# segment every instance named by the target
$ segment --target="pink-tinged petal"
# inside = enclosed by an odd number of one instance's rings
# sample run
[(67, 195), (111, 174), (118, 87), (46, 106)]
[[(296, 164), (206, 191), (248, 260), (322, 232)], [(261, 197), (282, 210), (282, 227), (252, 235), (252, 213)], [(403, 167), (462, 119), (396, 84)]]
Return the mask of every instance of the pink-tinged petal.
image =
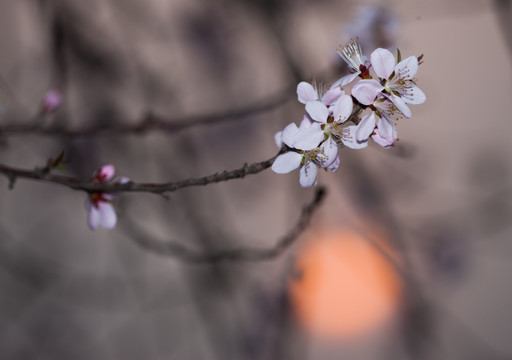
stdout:
[(352, 87), (351, 92), (354, 97), (363, 105), (371, 105), (374, 101), (377, 96), (384, 88), (378, 81), (373, 79), (369, 80), (362, 80), (358, 82)]
[(313, 120), (308, 116), (310, 115), (305, 114), (300, 124), (299, 125), (299, 129), (301, 130), (309, 127), (313, 124)]
[(112, 181), (116, 184), (122, 185), (125, 184), (129, 183), (131, 180), (131, 179), (125, 176), (121, 176), (117, 177)]
[(404, 100), (400, 97), (393, 94), (391, 94), (390, 97), (391, 100), (398, 110), (407, 118), (411, 118), (412, 114), (411, 111), (406, 104)]
[(385, 148), (389, 148), (389, 147), (393, 146), (394, 142), (393, 140), (392, 142), (387, 139), (383, 138), (378, 134), (374, 134), (373, 136), (372, 134), (372, 138), (376, 143)]
[(282, 148), (283, 144), (282, 137), (282, 131), (278, 131), (274, 136), (274, 140), (278, 148)]
[(306, 114), (302, 119), (302, 120), (299, 125), (299, 130), (305, 129), (311, 126), (311, 124), (312, 126), (314, 121), (310, 118), (308, 114)]
[(98, 205), (98, 210), (100, 215), (99, 218), (99, 225), (102, 227), (106, 229), (113, 229), (115, 226), (117, 222), (117, 216), (115, 212), (114, 208), (111, 203), (107, 202), (99, 202)]
[(400, 63), (396, 64), (394, 71), (395, 71), (395, 75), (399, 75), (404, 78), (409, 80), (415, 77), (417, 73), (418, 69), (418, 61), (416, 56), (411, 56), (401, 61)]
[(113, 176), (115, 172), (115, 168), (112, 164), (108, 164), (103, 166), (94, 173), (93, 176), (97, 182), (105, 182), (110, 180)]
[(336, 86), (341, 87), (343, 87), (347, 85), (356, 79), (361, 73), (360, 71), (356, 71), (358, 72), (348, 74), (344, 76), (335, 82), (332, 86), (332, 87)]
[(299, 130), (297, 127), (295, 123), (289, 123), (283, 130), (281, 139), (283, 143), (290, 147), (292, 147), (296, 137)]
[(365, 148), (368, 146), (368, 142), (367, 140), (358, 142), (355, 138), (351, 138), (353, 139), (342, 139), (343, 144), (348, 147), (352, 149), (356, 149), (357, 150)]
[(393, 124), (393, 123), (385, 118), (383, 118), (378, 121), (376, 133), (378, 133), (381, 137), (394, 140), (396, 130), (393, 129), (395, 128)]
[(98, 209), (91, 204), (88, 210), (88, 225), (91, 230), (96, 230), (98, 227), (100, 223), (100, 213)]
[(350, 125), (352, 126), (345, 127), (343, 136), (344, 135), (341, 139), (344, 145), (350, 148), (355, 149), (361, 149), (367, 147), (368, 143), (367, 141), (363, 141), (359, 142), (356, 139), (355, 135), (357, 130), (357, 126), (355, 125)]
[(361, 120), (357, 127), (356, 131), (356, 135), (355, 137), (358, 142), (366, 141), (372, 133), (374, 131), (376, 122), (375, 116), (373, 112), (372, 113), (365, 115)]
[(328, 169), (334, 172), (339, 168), (340, 164), (340, 158), (338, 154), (333, 162), (329, 165)]
[(344, 93), (344, 91), (339, 87), (334, 87), (329, 90), (324, 94), (322, 98), (322, 102), (326, 105), (331, 105), (337, 101)]
[(338, 100), (332, 108), (334, 121), (340, 123), (345, 122), (352, 113), (353, 107), (353, 102), (351, 96), (345, 95)]
[(371, 63), (374, 70), (378, 77), (382, 79), (388, 79), (395, 69), (396, 61), (394, 56), (388, 49), (378, 48), (372, 52), (371, 57)]
[(320, 148), (322, 151), (323, 156), (321, 155), (317, 156), (317, 158), (321, 163), (321, 167), (325, 168), (329, 167), (336, 158), (338, 155), (338, 147), (336, 143), (332, 138), (333, 137), (329, 137), (328, 139), (321, 144)]
[(300, 177), (299, 181), (301, 186), (305, 188), (308, 187), (314, 186), (316, 183), (318, 170), (316, 165), (311, 162), (307, 162), (300, 170)]
[(408, 89), (407, 93), (403, 93), (401, 94), (403, 99), (406, 103), (415, 105), (424, 103), (426, 100), (426, 96), (422, 90), (418, 87), (416, 86), (411, 87), (413, 88)]
[(308, 101), (306, 104), (306, 110), (310, 117), (314, 120), (321, 123), (326, 123), (329, 113), (329, 111), (325, 104), (319, 101)]
[(297, 87), (297, 89), (298, 101), (304, 104), (305, 104), (309, 101), (313, 101), (318, 100), (318, 94), (317, 92), (312, 85), (306, 82), (300, 82)]
[(329, 89), (331, 90), (337, 88), (339, 88), (341, 91), (341, 95), (345, 95), (345, 92), (341, 86), (341, 79), (338, 80), (334, 83), (333, 83)]
[(294, 170), (300, 166), (302, 159), (303, 155), (295, 152), (288, 152), (278, 156), (275, 160), (271, 168), (275, 172), (279, 174), (285, 174), (290, 172)]
[(323, 141), (324, 137), (324, 132), (321, 128), (321, 125), (318, 123), (316, 123), (311, 126), (307, 128), (299, 130), (296, 136), (292, 147), (303, 150), (311, 150), (317, 148), (319, 144)]

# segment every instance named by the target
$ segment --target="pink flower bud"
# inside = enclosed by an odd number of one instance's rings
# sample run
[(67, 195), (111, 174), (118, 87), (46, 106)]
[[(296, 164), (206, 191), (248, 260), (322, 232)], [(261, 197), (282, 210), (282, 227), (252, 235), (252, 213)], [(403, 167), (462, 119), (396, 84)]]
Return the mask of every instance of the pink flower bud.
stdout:
[(114, 165), (108, 164), (104, 165), (93, 174), (93, 181), (98, 183), (102, 183), (111, 180), (115, 172), (115, 168)]
[(56, 90), (49, 90), (45, 95), (42, 101), (41, 108), (43, 113), (50, 113), (56, 111), (60, 106), (62, 102), (62, 96), (60, 92)]

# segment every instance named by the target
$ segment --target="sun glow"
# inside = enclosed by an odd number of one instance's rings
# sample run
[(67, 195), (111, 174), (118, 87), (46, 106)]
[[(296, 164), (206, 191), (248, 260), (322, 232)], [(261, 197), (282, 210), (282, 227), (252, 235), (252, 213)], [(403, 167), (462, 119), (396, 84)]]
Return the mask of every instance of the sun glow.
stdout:
[[(375, 328), (389, 319), (396, 309), (399, 301), (401, 290), (400, 278), (388, 261), (374, 245), (357, 233), (349, 230), (338, 230), (320, 235), (308, 242), (299, 252), (296, 264), (297, 275), (290, 282), (290, 292), (294, 309), (300, 323), (309, 330), (317, 334), (332, 337), (345, 337), (361, 335)], [(386, 248), (385, 243), (380, 239), (380, 248)]]

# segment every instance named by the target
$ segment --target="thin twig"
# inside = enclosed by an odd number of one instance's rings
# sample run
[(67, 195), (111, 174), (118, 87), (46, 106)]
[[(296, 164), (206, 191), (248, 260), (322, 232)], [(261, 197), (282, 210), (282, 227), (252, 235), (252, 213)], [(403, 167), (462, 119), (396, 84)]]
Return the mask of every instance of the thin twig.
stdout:
[(317, 189), (313, 200), (303, 208), (298, 222), (288, 233), (271, 248), (262, 249), (246, 247), (208, 252), (194, 250), (175, 242), (164, 241), (155, 239), (144, 233), (133, 224), (133, 221), (124, 221), (122, 227), (132, 240), (140, 247), (161, 256), (172, 257), (186, 262), (197, 263), (210, 263), (226, 261), (262, 261), (271, 260), (279, 256), (296, 241), (299, 236), (307, 227), (315, 211), (318, 209), (326, 195), (326, 190), (323, 186)]
[(290, 87), (274, 95), (239, 109), (207, 114), (186, 116), (168, 117), (159, 116), (152, 113), (148, 113), (144, 116), (138, 122), (133, 124), (125, 123), (109, 123), (97, 124), (74, 129), (60, 126), (61, 125), (51, 125), (47, 126), (34, 124), (33, 122), (24, 124), (10, 124), (0, 125), (0, 134), (5, 136), (10, 135), (36, 134), (46, 136), (60, 136), (73, 137), (92, 136), (102, 133), (142, 134), (149, 131), (160, 131), (174, 134), (192, 127), (218, 124), (224, 122), (233, 121), (245, 117), (271, 110), (281, 105), (294, 94)]
[(81, 190), (89, 193), (140, 192), (146, 192), (158, 194), (163, 194), (176, 191), (180, 189), (192, 186), (201, 186), (236, 179), (243, 178), (248, 175), (256, 174), (272, 166), (274, 161), (277, 156), (286, 150), (282, 150), (271, 158), (260, 162), (256, 162), (249, 165), (246, 163), (240, 168), (228, 171), (218, 172), (210, 175), (198, 178), (192, 178), (180, 181), (163, 183), (137, 183), (131, 181), (125, 184), (120, 184), (111, 182), (101, 183), (96, 183), (91, 180), (83, 181), (73, 177), (58, 175), (50, 173), (43, 168), (37, 168), (33, 170), (22, 169), (0, 164), (0, 173), (6, 176), (9, 180), (9, 187), (13, 188), (16, 180), (20, 178), (53, 183), (65, 186), (74, 190)]

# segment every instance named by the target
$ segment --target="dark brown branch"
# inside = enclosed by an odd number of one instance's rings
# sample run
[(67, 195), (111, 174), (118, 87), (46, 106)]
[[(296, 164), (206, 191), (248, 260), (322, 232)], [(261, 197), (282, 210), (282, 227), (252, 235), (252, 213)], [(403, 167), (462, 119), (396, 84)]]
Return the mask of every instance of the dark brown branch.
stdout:
[(57, 175), (50, 173), (47, 168), (30, 170), (12, 167), (6, 165), (0, 164), (0, 173), (6, 176), (9, 180), (11, 189), (14, 185), (15, 181), (20, 178), (48, 182), (68, 187), (74, 190), (81, 190), (89, 193), (102, 192), (108, 193), (121, 192), (147, 192), (159, 194), (163, 194), (175, 191), (186, 187), (195, 186), (201, 186), (236, 179), (243, 178), (248, 175), (256, 174), (272, 166), (276, 157), (284, 151), (281, 151), (270, 159), (248, 165), (247, 163), (241, 168), (214, 174), (198, 178), (192, 178), (176, 182), (158, 183), (140, 183), (130, 182), (125, 184), (107, 183), (95, 183), (91, 181), (82, 181), (76, 178), (67, 176)]
[(281, 105), (294, 94), (290, 87), (268, 98), (242, 108), (233, 110), (209, 114), (173, 117), (164, 117), (151, 113), (147, 113), (141, 120), (134, 124), (122, 123), (97, 124), (74, 129), (55, 125), (38, 125), (32, 121), (26, 124), (8, 124), (0, 126), (0, 134), (5, 136), (10, 135), (35, 134), (46, 136), (64, 136), (69, 137), (92, 136), (102, 133), (142, 134), (149, 131), (162, 131), (170, 133), (176, 133), (192, 127), (218, 124), (224, 122), (233, 121), (245, 117), (271, 110)]
[(227, 261), (262, 261), (271, 260), (279, 256), (294, 243), (299, 236), (307, 227), (315, 211), (318, 209), (326, 195), (326, 190), (323, 186), (317, 189), (313, 200), (303, 208), (299, 220), (289, 233), (276, 243), (273, 247), (260, 249), (259, 248), (243, 247), (233, 249), (210, 252), (204, 252), (191, 249), (178, 243), (159, 240), (150, 237), (135, 226), (132, 221), (125, 221), (122, 226), (126, 233), (137, 245), (158, 255), (163, 256), (176, 258), (183, 261), (195, 263), (207, 263)]

